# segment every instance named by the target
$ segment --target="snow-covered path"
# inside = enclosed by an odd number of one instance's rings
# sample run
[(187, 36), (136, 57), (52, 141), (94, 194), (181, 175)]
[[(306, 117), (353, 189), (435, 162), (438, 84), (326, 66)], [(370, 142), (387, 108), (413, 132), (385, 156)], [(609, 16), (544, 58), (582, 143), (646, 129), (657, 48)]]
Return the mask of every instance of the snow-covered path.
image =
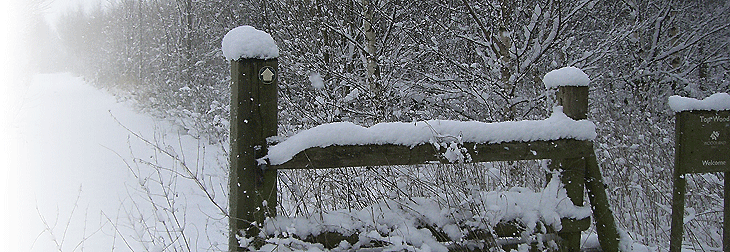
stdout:
[[(185, 174), (180, 164), (139, 140), (130, 130), (180, 156), (202, 181), (220, 206), (226, 207), (224, 164), (226, 159), (219, 147), (205, 145), (187, 135), (179, 136), (171, 124), (134, 111), (129, 105), (69, 74), (46, 74), (35, 76), (29, 85), (9, 99), (12, 106), (0, 111), (4, 112), (0, 158), (1, 219), (0, 247), (4, 251), (157, 251), (170, 250), (166, 245), (172, 243), (189, 251), (226, 250), (226, 220), (202, 192), (198, 184), (171, 174)], [(648, 247), (635, 243), (631, 251), (651, 251)], [(151, 169), (145, 162), (164, 167), (163, 171)], [(158, 195), (167, 194), (172, 195), (173, 204)], [(152, 194), (143, 193), (145, 189), (152, 190)], [(165, 185), (161, 187), (158, 181), (164, 181)], [(590, 243), (596, 243), (594, 235)]]
[[(170, 124), (156, 121), (152, 117), (135, 112), (128, 104), (118, 102), (114, 97), (87, 84), (81, 78), (66, 74), (47, 74), (35, 76), (29, 86), (17, 97), (11, 97), (19, 103), (9, 117), (4, 135), (9, 141), (5, 143), (7, 159), (2, 163), (3, 191), (3, 221), (3, 239), (7, 239), (2, 248), (8, 251), (112, 251), (127, 251), (141, 245), (138, 241), (124, 241), (117, 233), (135, 232), (129, 228), (130, 219), (129, 208), (131, 202), (140, 198), (140, 181), (133, 176), (132, 170), (142, 175), (133, 161), (133, 157), (151, 158), (155, 154), (154, 150), (135, 137), (119, 123), (150, 139), (157, 137), (163, 132), (169, 132)], [(175, 137), (176, 146), (197, 148), (197, 142), (189, 136)], [(140, 212), (154, 216), (150, 206), (139, 204)]]

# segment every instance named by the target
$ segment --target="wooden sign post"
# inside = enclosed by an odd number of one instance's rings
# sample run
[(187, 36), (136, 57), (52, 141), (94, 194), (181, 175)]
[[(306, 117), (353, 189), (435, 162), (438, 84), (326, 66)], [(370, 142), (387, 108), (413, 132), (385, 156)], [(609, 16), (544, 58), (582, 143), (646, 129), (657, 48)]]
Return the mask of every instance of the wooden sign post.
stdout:
[(685, 174), (698, 173), (725, 172), (724, 187), (724, 202), (723, 251), (730, 252), (730, 145), (730, 111), (726, 110), (721, 111), (713, 110), (689, 110), (678, 112), (675, 116), (675, 126), (676, 130), (675, 151), (674, 187), (673, 192), (670, 252), (681, 252), (684, 218), (684, 207), (686, 184)]

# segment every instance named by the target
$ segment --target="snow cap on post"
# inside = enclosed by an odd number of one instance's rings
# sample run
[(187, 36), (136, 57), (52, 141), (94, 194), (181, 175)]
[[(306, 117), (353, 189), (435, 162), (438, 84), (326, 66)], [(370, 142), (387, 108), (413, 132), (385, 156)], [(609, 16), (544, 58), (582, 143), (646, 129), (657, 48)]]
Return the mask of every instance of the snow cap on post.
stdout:
[(279, 49), (274, 40), (268, 33), (256, 29), (250, 26), (240, 26), (229, 31), (224, 37), (222, 41), (222, 50), (224, 55), (228, 61), (242, 59), (242, 58), (253, 59), (261, 59), (265, 60), (277, 58), (279, 57)]
[(543, 81), (547, 89), (555, 88), (561, 86), (588, 86), (590, 82), (588, 75), (584, 73), (581, 69), (574, 67), (566, 67), (554, 70), (548, 73), (544, 76)]
[(678, 96), (676, 95), (669, 97), (668, 102), (671, 109), (675, 112), (703, 110), (707, 111), (711, 110), (722, 111), (726, 110), (730, 110), (730, 94), (726, 93), (716, 93), (702, 100), (699, 100), (692, 98)]

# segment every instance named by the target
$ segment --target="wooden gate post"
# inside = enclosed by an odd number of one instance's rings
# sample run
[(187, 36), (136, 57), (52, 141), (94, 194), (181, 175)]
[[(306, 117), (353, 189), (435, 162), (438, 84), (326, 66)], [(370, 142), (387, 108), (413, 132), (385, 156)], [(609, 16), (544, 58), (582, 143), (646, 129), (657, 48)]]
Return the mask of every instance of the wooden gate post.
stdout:
[[(600, 244), (603, 251), (618, 251), (618, 235), (614, 218), (609, 205), (601, 172), (592, 148), (589, 156), (579, 159), (573, 159), (553, 160), (553, 169), (563, 169), (562, 181), (565, 185), (568, 196), (576, 206), (583, 206), (584, 185), (587, 191)], [(588, 86), (559, 86), (556, 95), (557, 104), (563, 106), (563, 112), (569, 117), (575, 120), (587, 119), (588, 105)], [(562, 231), (558, 233), (563, 240), (563, 251), (578, 251), (580, 247), (581, 230), (570, 230)]]
[[(553, 159), (550, 166), (551, 170), (562, 170), (561, 177), (561, 181), (564, 185), (566, 190), (567, 196), (571, 199), (573, 204), (577, 206), (583, 206), (586, 159), (582, 158), (573, 158), (571, 159)], [(563, 107), (563, 113), (574, 120), (582, 120), (587, 118), (588, 90), (588, 86), (559, 86), (556, 95), (556, 101), (558, 105)], [(564, 228), (557, 233), (562, 238), (561, 247), (561, 251), (580, 251), (581, 228), (568, 228), (564, 224)], [(575, 225), (575, 227), (579, 227), (582, 225)]]
[[(267, 153), (267, 137), (277, 136), (277, 81), (276, 76), (278, 65), (278, 59), (240, 59), (231, 61), (231, 95), (230, 114), (231, 118), (230, 141), (231, 148), (230, 152), (229, 197), (229, 251), (243, 251), (247, 249), (240, 247), (236, 236), (257, 237), (261, 227), (266, 217), (272, 217), (276, 215), (277, 196), (277, 170), (258, 163), (257, 159), (264, 157)], [(260, 241), (256, 242), (255, 246), (260, 246)]]
[[(552, 161), (550, 169), (562, 169), (562, 176), (561, 180), (565, 186), (567, 195), (576, 206), (583, 206), (584, 188), (586, 188), (596, 226), (600, 244), (603, 251), (618, 251), (618, 235), (612, 212), (609, 205), (600, 169), (591, 143), (588, 156), (582, 158), (564, 159), (556, 159)], [(567, 67), (546, 73), (543, 81), (548, 89), (556, 87), (555, 98), (558, 105), (563, 107), (563, 113), (574, 120), (587, 120), (589, 84), (591, 79), (579, 69), (571, 67)], [(565, 226), (572, 223), (564, 221), (563, 229), (558, 234), (562, 238), (561, 251), (580, 251), (581, 231), (585, 230), (586, 226), (580, 224), (580, 220), (576, 220), (579, 224)]]
[[(562, 179), (568, 195), (576, 206), (583, 206), (583, 191), (585, 186), (590, 202), (594, 220), (599, 238), (599, 242), (603, 251), (618, 251), (618, 235), (612, 212), (609, 205), (601, 172), (591, 145), (590, 155), (580, 159), (573, 159), (553, 160), (553, 168), (563, 169)], [(557, 104), (563, 106), (563, 112), (569, 117), (575, 120), (587, 119), (588, 105), (588, 86), (559, 86), (556, 95)], [(580, 247), (580, 230), (567, 230), (559, 233), (564, 242), (563, 249), (567, 251), (578, 251)]]

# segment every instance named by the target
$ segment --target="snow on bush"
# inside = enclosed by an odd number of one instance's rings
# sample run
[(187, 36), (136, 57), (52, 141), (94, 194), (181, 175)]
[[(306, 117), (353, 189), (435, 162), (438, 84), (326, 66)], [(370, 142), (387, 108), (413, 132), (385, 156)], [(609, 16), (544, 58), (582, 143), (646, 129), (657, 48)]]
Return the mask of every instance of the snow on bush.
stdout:
[[(273, 166), (285, 163), (298, 153), (312, 147), (325, 147), (335, 145), (350, 145), (389, 144), (403, 145), (412, 147), (423, 143), (433, 143), (436, 138), (454, 137), (462, 142), (485, 143), (497, 143), (517, 141), (527, 142), (541, 140), (575, 139), (580, 140), (591, 140), (596, 137), (595, 126), (592, 122), (585, 120), (575, 121), (565, 115), (562, 111), (562, 107), (556, 107), (552, 115), (545, 120), (519, 121), (488, 123), (473, 121), (434, 120), (410, 123), (379, 123), (368, 128), (360, 126), (350, 122), (343, 122), (324, 124), (301, 132), (276, 145), (269, 148), (269, 154), (263, 159), (267, 158)], [(455, 152), (453, 158), (457, 160), (460, 158)]]
[[(542, 232), (540, 223), (558, 230), (562, 228), (560, 218), (565, 217), (580, 219), (589, 217), (591, 213), (589, 206), (579, 207), (573, 205), (559, 179), (559, 174), (555, 173), (545, 189), (539, 192), (535, 192), (527, 188), (517, 187), (507, 191), (478, 191), (466, 197), (460, 204), (450, 205), (440, 201), (447, 196), (425, 198), (419, 197), (399, 201), (387, 199), (357, 211), (339, 210), (308, 217), (290, 217), (282, 216), (266, 219), (262, 235), (269, 237), (268, 243), (279, 243), (282, 239), (302, 239), (328, 232), (334, 232), (346, 236), (357, 235), (359, 239), (357, 243), (343, 246), (355, 248), (370, 246), (371, 241), (377, 241), (386, 245), (385, 250), (448, 251), (447, 247), (438, 241), (427, 227), (431, 227), (441, 231), (454, 241), (464, 239), (470, 230), (490, 230), (500, 222), (516, 221), (525, 226), (526, 230), (521, 235), (526, 237), (537, 232)], [(306, 250), (307, 248), (298, 247), (297, 249)], [(287, 244), (291, 244), (291, 240), (286, 240)]]
[(671, 109), (675, 112), (689, 111), (696, 110), (730, 110), (730, 94), (726, 93), (716, 93), (702, 100), (699, 100), (692, 98), (678, 96), (676, 95), (669, 97), (668, 102)]
[(315, 72), (311, 72), (313, 73), (310, 73), (308, 78), (312, 86), (317, 89), (321, 89), (324, 88), (324, 81), (322, 77), (319, 73)]
[(256, 29), (250, 26), (240, 26), (229, 31), (224, 37), (222, 41), (222, 51), (227, 60), (236, 60), (244, 58), (249, 59), (271, 59), (279, 57), (279, 49), (272, 37), (268, 33)]
[(588, 86), (590, 82), (588, 75), (584, 73), (581, 69), (573, 67), (564, 67), (550, 72), (545, 75), (543, 79), (543, 82), (548, 89), (560, 86)]

